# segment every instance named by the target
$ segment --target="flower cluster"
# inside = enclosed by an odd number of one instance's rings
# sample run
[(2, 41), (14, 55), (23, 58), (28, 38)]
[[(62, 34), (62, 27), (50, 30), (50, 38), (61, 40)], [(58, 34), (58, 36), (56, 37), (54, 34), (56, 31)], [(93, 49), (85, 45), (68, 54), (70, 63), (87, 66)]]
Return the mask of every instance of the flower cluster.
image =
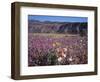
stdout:
[(29, 34), (28, 37), (28, 65), (31, 66), (41, 66), (56, 65), (68, 65), (72, 64), (70, 65), (75, 64), (87, 64), (88, 60), (87, 62), (87, 37), (83, 37), (79, 36), (73, 37), (69, 36), (71, 37), (63, 37), (57, 38), (45, 36), (35, 35), (35, 36), (31, 34)]

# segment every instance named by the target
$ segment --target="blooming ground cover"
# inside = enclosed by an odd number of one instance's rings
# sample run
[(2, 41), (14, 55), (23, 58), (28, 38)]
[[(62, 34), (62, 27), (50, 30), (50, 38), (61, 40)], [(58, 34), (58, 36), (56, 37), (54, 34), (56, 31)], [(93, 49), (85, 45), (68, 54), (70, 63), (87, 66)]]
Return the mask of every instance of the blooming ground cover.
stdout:
[(87, 52), (87, 36), (83, 36), (75, 35), (76, 36), (69, 35), (63, 34), (65, 35), (57, 34), (49, 34), (49, 36), (47, 32), (47, 34), (42, 34), (44, 33), (37, 34), (29, 33), (28, 36), (28, 66), (42, 66), (57, 65), (69, 65), (82, 64), (86, 64), (88, 63)]

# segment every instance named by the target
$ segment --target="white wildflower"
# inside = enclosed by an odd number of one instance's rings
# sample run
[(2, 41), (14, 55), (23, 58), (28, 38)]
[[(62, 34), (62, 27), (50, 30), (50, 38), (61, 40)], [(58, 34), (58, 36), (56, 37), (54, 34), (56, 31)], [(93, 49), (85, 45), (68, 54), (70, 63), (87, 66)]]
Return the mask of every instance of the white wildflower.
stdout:
[(72, 56), (71, 58), (70, 56), (69, 61), (73, 61)]
[(61, 62), (63, 58), (61, 56), (60, 58), (59, 56), (58, 61)]
[(66, 53), (67, 49), (68, 48), (63, 48)]

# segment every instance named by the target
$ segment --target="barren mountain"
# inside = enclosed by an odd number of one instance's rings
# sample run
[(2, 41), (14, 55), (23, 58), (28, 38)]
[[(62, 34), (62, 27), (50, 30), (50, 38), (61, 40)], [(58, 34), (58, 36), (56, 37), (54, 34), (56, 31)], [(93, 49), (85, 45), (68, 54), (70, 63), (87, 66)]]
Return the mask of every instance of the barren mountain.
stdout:
[(87, 23), (85, 22), (54, 22), (46, 21), (42, 22), (35, 20), (29, 20), (28, 23), (28, 32), (31, 33), (66, 33), (73, 34), (77, 34), (84, 33), (82, 34), (87, 35)]

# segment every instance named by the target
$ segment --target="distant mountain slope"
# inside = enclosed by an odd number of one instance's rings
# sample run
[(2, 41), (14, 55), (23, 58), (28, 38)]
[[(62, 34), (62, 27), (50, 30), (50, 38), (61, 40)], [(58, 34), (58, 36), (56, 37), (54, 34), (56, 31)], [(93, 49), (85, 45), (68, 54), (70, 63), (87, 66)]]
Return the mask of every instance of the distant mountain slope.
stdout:
[(81, 23), (83, 22), (52, 22), (48, 21), (42, 22), (35, 20), (29, 20), (28, 23), (28, 32), (31, 33), (62, 33), (77, 34), (81, 34), (81, 33), (85, 35), (87, 35), (87, 23), (85, 22)]

